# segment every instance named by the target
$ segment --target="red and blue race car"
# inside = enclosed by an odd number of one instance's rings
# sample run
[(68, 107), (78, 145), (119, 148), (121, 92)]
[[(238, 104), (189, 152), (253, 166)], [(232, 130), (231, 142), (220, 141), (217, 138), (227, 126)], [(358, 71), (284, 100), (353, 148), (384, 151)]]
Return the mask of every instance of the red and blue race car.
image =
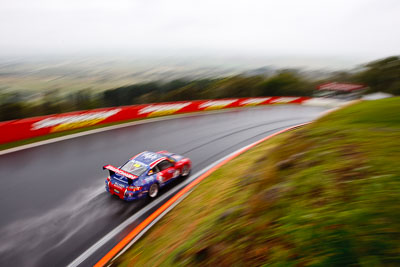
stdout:
[(105, 188), (110, 194), (115, 195), (124, 200), (129, 201), (135, 200), (147, 196), (154, 198), (158, 195), (159, 189), (174, 180), (180, 177), (185, 177), (189, 175), (191, 170), (191, 163), (190, 159), (183, 156), (165, 151), (153, 152), (145, 151), (133, 157), (120, 167), (118, 168), (111, 165), (104, 166), (103, 169), (109, 169), (109, 175), (105, 182)]

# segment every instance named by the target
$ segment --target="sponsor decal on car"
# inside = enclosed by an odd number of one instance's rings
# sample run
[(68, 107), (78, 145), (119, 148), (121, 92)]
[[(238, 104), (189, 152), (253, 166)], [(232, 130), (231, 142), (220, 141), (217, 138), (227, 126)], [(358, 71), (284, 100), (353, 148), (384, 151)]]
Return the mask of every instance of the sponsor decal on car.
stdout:
[(84, 127), (94, 125), (118, 113), (122, 109), (114, 109), (107, 111), (95, 112), (91, 112), (80, 114), (75, 115), (63, 116), (52, 117), (44, 119), (32, 124), (31, 130), (35, 130), (52, 127), (51, 128), (50, 132), (55, 132)]
[(237, 99), (231, 99), (229, 100), (216, 100), (208, 101), (200, 105), (199, 108), (201, 108), (205, 110), (208, 110), (221, 109), (237, 101)]
[(125, 188), (125, 185), (117, 183), (116, 181), (114, 184), (114, 186), (118, 186), (117, 187), (122, 189)]
[(131, 179), (135, 179), (138, 178), (138, 177), (130, 173), (126, 172), (111, 165), (108, 165), (103, 167), (105, 169), (107, 169), (119, 174)]
[(148, 159), (153, 160), (158, 158), (159, 156), (158, 154), (150, 152), (146, 152), (141, 155), (142, 156), (146, 159)]
[(148, 114), (147, 116), (149, 117), (154, 116), (167, 115), (172, 114), (178, 111), (191, 104), (191, 102), (187, 102), (183, 103), (171, 104), (151, 105), (147, 106), (143, 108), (138, 111), (138, 114)]

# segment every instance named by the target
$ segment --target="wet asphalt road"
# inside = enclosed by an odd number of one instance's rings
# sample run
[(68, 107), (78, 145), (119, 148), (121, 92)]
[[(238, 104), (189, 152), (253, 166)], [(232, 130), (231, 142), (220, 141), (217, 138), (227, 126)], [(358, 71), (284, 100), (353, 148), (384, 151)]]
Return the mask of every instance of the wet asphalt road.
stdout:
[[(0, 192), (0, 266), (63, 266), (67, 265), (93, 244), (132, 215), (144, 210), (143, 215), (83, 262), (81, 266), (89, 266), (96, 262), (131, 229), (161, 204), (149, 209), (149, 200), (126, 203), (111, 196), (104, 191), (104, 180), (107, 174), (101, 167), (107, 164), (118, 166), (134, 155), (144, 150), (156, 151), (166, 150), (190, 157), (193, 163), (193, 174), (228, 154), (265, 136), (290, 126), (312, 120), (321, 114), (326, 108), (294, 105), (280, 105), (238, 110), (220, 113), (193, 116), (143, 124), (97, 133), (11, 153), (0, 156), (1, 183)], [(167, 196), (173, 189), (182, 186), (182, 182), (177, 182), (160, 191)]]

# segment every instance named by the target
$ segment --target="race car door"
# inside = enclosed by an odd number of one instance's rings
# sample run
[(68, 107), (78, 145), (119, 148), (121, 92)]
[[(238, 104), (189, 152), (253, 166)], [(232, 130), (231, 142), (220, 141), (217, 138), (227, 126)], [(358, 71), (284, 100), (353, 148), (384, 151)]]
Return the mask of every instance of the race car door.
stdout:
[(160, 182), (164, 183), (177, 176), (176, 173), (177, 171), (173, 163), (167, 160), (164, 160), (157, 164), (157, 166), (160, 171), (157, 176), (157, 178)]

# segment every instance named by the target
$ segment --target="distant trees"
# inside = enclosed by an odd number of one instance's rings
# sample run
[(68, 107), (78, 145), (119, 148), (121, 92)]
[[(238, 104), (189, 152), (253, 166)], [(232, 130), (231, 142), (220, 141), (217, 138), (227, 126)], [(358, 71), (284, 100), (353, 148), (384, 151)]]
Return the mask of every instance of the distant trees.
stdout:
[(27, 112), (23, 103), (23, 98), (21, 94), (17, 92), (15, 93), (4, 93), (0, 95), (0, 119), (1, 121), (21, 118), (28, 116), (29, 116), (29, 113)]
[[(161, 91), (157, 82), (150, 82), (148, 83), (144, 83), (125, 86), (113, 89), (107, 90), (103, 93), (102, 101), (105, 106), (118, 106), (136, 104), (143, 103), (142, 101), (147, 99), (154, 100), (158, 101), (158, 94), (152, 94), (153, 92), (157, 92)], [(148, 94), (146, 98), (141, 96)]]
[(4, 103), (0, 105), (0, 120), (2, 121), (16, 119), (24, 117), (24, 111), (23, 113), (24, 108), (22, 104), (18, 102), (16, 103)]
[(212, 80), (202, 79), (204, 80), (200, 80), (192, 81), (188, 84), (184, 85), (183, 87), (177, 88), (168, 92), (162, 97), (163, 101), (183, 101), (187, 100), (200, 99), (204, 98), (206, 94), (205, 91), (213, 82)]
[(42, 102), (39, 108), (41, 109), (40, 115), (45, 114), (50, 114), (59, 113), (63, 112), (64, 108), (62, 108), (61, 104), (61, 100), (60, 91), (57, 89), (52, 89), (54, 90), (49, 90), (45, 92), (42, 98)]
[(400, 95), (400, 59), (398, 56), (394, 56), (368, 63), (364, 66), (364, 70), (354, 75), (355, 80), (366, 84), (370, 87), (370, 91), (374, 92), (379, 91), (385, 92), (397, 95)]
[[(155, 81), (124, 86), (97, 93), (90, 88), (70, 93), (62, 92), (56, 89), (50, 90), (43, 94), (40, 101), (25, 103), (28, 97), (20, 93), (5, 93), (0, 96), (0, 120), (7, 120), (56, 113), (97, 108), (170, 101), (181, 101), (201, 99), (212, 99), (238, 97), (279, 96), (311, 96), (316, 85), (328, 80), (310, 80), (294, 70), (287, 69), (270, 76), (258, 75), (239, 75), (222, 78), (192, 80), (184, 79), (179, 79), (166, 82)], [(400, 95), (400, 59), (397, 55), (365, 64), (362, 69), (356, 72), (337, 71), (332, 74), (329, 81), (346, 82), (356, 82), (363, 83), (369, 86), (371, 92), (381, 91)]]
[(282, 71), (276, 75), (264, 81), (260, 85), (258, 96), (280, 96), (278, 95), (287, 96), (306, 96), (311, 95), (314, 89), (311, 85), (311, 83), (305, 79), (294, 73), (289, 71)]
[(228, 77), (223, 79), (217, 80), (211, 84), (208, 88), (204, 89), (203, 98), (218, 98), (241, 97), (247, 97), (256, 96), (259, 90), (259, 86), (264, 79), (260, 76), (254, 76), (246, 77), (248, 76), (236, 75), (238, 76)]

